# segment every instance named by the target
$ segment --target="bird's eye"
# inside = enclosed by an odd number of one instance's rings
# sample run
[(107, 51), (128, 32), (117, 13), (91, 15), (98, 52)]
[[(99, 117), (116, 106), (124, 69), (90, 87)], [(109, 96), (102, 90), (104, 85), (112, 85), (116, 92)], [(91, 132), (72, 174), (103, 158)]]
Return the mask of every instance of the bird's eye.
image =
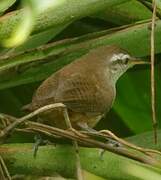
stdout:
[(124, 62), (125, 65), (128, 64), (129, 59), (130, 58), (126, 57), (123, 62)]

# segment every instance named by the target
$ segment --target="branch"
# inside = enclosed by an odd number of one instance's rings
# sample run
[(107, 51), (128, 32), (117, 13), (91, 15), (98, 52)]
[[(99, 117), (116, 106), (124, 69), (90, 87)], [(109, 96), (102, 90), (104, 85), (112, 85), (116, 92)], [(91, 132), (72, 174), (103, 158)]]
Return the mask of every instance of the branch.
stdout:
[[(36, 115), (37, 115), (50, 109), (59, 108), (66, 108), (64, 104), (60, 103), (55, 103), (57, 104), (53, 104), (47, 105), (38, 109), (31, 113), (21, 118), (17, 118), (6, 115), (1, 114), (1, 118), (3, 118), (3, 124), (6, 117), (7, 121), (10, 120), (7, 118), (10, 118), (11, 122), (7, 127), (0, 131), (0, 137), (1, 141), (2, 141), (18, 126), (22, 124), (22, 123), (26, 125), (26, 130), (30, 130), (43, 133), (50, 136), (56, 136), (68, 138), (75, 141), (95, 147), (101, 148), (109, 151), (138, 161), (144, 163), (149, 164), (155, 166), (160, 166), (158, 161), (150, 155), (152, 153), (161, 155), (161, 152), (154, 150), (149, 149), (145, 149), (129, 143), (114, 135), (112, 132), (105, 130), (95, 133), (91, 134), (91, 133), (87, 135), (77, 131), (74, 128), (73, 130), (69, 124), (70, 129), (66, 130), (61, 129), (42, 124), (40, 123), (27, 121), (30, 119)], [(94, 139), (93, 136), (96, 136), (104, 138), (104, 140), (109, 140), (109, 138), (111, 138), (125, 146), (117, 148), (101, 141), (99, 140)], [(127, 148), (131, 148), (144, 154), (144, 155), (140, 156), (140, 155), (135, 153)]]
[(152, 17), (151, 34), (151, 102), (152, 114), (152, 118), (154, 133), (154, 142), (157, 143), (157, 127), (156, 112), (155, 103), (156, 105), (155, 100), (155, 73), (154, 69), (155, 59), (155, 49), (154, 45), (155, 41), (155, 26), (156, 10), (156, 2), (157, 1), (153, 0), (153, 12)]

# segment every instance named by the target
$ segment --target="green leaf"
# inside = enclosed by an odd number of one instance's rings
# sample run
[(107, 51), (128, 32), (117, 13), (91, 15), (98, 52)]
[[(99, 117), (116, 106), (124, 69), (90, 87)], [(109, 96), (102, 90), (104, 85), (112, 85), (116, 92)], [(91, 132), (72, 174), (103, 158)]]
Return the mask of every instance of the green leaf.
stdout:
[[(53, 173), (57, 173), (65, 177), (73, 177), (75, 173), (75, 151), (72, 146), (67, 145), (47, 146), (43, 146), (39, 147), (39, 150), (36, 158), (33, 158), (33, 144), (24, 144), (6, 144), (0, 146), (0, 154), (4, 159), (11, 174), (26, 174), (43, 176), (46, 175), (53, 175)], [(140, 167), (149, 172), (156, 173), (161, 174), (161, 168), (155, 168), (146, 165), (115, 154), (110, 152), (106, 151), (101, 160), (99, 153), (99, 148), (90, 148), (80, 147), (79, 149), (80, 151), (81, 165), (83, 169), (98, 176), (100, 176), (106, 179), (133, 180), (137, 179), (127, 171), (127, 165), (137, 165), (137, 168)], [(142, 134), (129, 138), (129, 141), (135, 143), (135, 142), (139, 143), (144, 147), (154, 147), (152, 140), (153, 132), (150, 132)], [(155, 146), (155, 149), (160, 149), (161, 145), (161, 131), (159, 131), (159, 136), (158, 147)], [(14, 158), (14, 163), (12, 162)]]
[[(149, 38), (150, 32), (148, 28), (150, 23), (141, 23), (143, 24), (134, 25), (126, 28), (122, 27), (117, 31), (114, 29), (101, 32), (92, 33), (81, 37), (58, 42), (44, 46), (38, 49), (39, 48), (20, 54), (16, 55), (12, 55), (6, 59), (0, 59), (0, 70), (4, 74), (1, 77), (0, 85), (0, 89), (8, 88), (11, 87), (23, 84), (34, 82), (42, 80), (66, 64), (78, 58), (83, 54), (87, 53), (88, 49), (95, 48), (98, 46), (112, 44), (116, 44), (121, 47), (127, 50), (132, 54), (140, 57), (149, 55), (150, 51), (150, 36)], [(11, 74), (8, 78), (4, 75), (6, 70), (21, 65), (31, 62), (40, 62), (45, 64), (40, 66), (40, 64), (35, 64), (29, 68), (25, 71), (16, 72)], [(159, 36), (161, 32), (161, 22), (159, 19), (156, 23), (156, 32), (155, 36)], [(161, 52), (161, 39), (157, 38), (155, 42), (156, 44), (155, 48), (157, 53)], [(140, 46), (141, 43), (144, 46)], [(81, 50), (84, 49), (84, 52)], [(44, 72), (44, 68), (46, 69)]]
[[(41, 32), (52, 27), (56, 27), (62, 25), (64, 25), (70, 22), (92, 14), (101, 10), (102, 10), (106, 9), (106, 7), (110, 7), (116, 5), (114, 4), (118, 4), (126, 2), (128, 0), (112, 0), (114, 1), (109, 0), (103, 1), (105, 0), (80, 0), (82, 1), (77, 0), (73, 0), (67, 1), (69, 0), (64, 0), (62, 5), (53, 10), (53, 8), (52, 7), (41, 13), (36, 18), (33, 33)], [(9, 38), (11, 34), (16, 28), (21, 21), (22, 23), (23, 17), (24, 9), (20, 9), (9, 14), (7, 14), (1, 18), (0, 25), (0, 40), (1, 42), (7, 38)]]
[(34, 34), (30, 36), (29, 37), (26, 42), (14, 49), (14, 53), (18, 52), (22, 52), (27, 50), (32, 49), (47, 43), (48, 42), (52, 39), (64, 29), (69, 25), (67, 24), (65, 25), (61, 25), (56, 27), (52, 27), (49, 29), (39, 33)]
[(120, 25), (131, 23), (133, 23), (137, 21), (145, 20), (146, 19), (150, 19), (152, 16), (152, 12), (148, 9), (142, 4), (139, 2), (135, 0), (130, 0), (132, 1), (129, 1), (119, 5), (117, 5), (104, 11), (97, 14), (98, 15), (93, 15), (106, 21), (107, 21), (111, 22), (115, 24)]
[(1, 0), (0, 3), (0, 14), (4, 12), (5, 11), (17, 1), (15, 0)]
[(36, 17), (38, 17), (40, 13), (42, 13), (48, 9), (50, 8), (51, 9), (54, 11), (66, 1), (64, 0), (58, 0), (42, 1), (42, 3), (36, 0), (29, 0), (27, 1), (22, 1), (23, 3), (24, 8), (23, 9), (22, 18), (18, 25), (15, 28), (11, 33), (10, 37), (3, 40), (2, 43), (7, 48), (16, 46), (20, 45), (26, 41), (28, 37), (32, 30), (35, 23)]

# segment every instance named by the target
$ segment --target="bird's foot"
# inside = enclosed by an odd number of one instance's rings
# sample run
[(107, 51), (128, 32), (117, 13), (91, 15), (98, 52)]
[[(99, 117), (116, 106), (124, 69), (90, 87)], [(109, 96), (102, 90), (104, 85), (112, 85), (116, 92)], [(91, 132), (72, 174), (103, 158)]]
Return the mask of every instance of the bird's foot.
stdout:
[(78, 122), (77, 124), (79, 128), (80, 126), (81, 130), (86, 131), (89, 133), (95, 135), (93, 134), (97, 134), (100, 133), (96, 130), (88, 126), (87, 123), (82, 122)]
[[(86, 131), (90, 134), (98, 136), (100, 135), (100, 132), (88, 126), (87, 123), (78, 123), (78, 125), (82, 130)], [(105, 140), (106, 138), (106, 144), (107, 144), (113, 147), (117, 148), (121, 147), (121, 144), (117, 141), (110, 137), (106, 137)], [(99, 152), (100, 158), (102, 159), (105, 152), (105, 150), (104, 149), (100, 149)]]
[[(118, 148), (122, 146), (119, 142), (116, 141), (111, 138), (112, 139), (108, 138), (110, 139), (107, 139), (106, 144), (107, 144), (115, 148)], [(106, 151), (107, 150), (101, 149), (99, 149), (99, 156), (101, 160), (103, 160), (103, 156)]]
[(110, 137), (107, 141), (107, 144), (112, 146), (113, 147), (117, 147), (115, 148), (121, 147), (121, 145), (118, 141), (114, 140), (111, 138), (110, 140)]
[(36, 134), (34, 138), (35, 142), (33, 146), (33, 155), (35, 159), (36, 157), (38, 152), (39, 146), (52, 144), (54, 143), (52, 143), (48, 140), (43, 140), (40, 134)]

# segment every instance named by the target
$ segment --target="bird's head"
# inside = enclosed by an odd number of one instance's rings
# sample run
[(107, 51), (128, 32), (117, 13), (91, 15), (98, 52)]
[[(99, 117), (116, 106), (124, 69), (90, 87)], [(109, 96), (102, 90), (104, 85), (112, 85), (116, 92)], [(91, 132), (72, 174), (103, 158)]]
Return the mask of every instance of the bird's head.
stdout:
[(146, 61), (142, 61), (141, 59), (131, 56), (129, 53), (124, 50), (117, 47), (116, 46), (112, 52), (110, 58), (108, 55), (108, 60), (109, 72), (111, 76), (114, 81), (117, 81), (120, 76), (130, 68), (134, 66), (134, 65), (141, 64), (150, 64), (150, 63)]

